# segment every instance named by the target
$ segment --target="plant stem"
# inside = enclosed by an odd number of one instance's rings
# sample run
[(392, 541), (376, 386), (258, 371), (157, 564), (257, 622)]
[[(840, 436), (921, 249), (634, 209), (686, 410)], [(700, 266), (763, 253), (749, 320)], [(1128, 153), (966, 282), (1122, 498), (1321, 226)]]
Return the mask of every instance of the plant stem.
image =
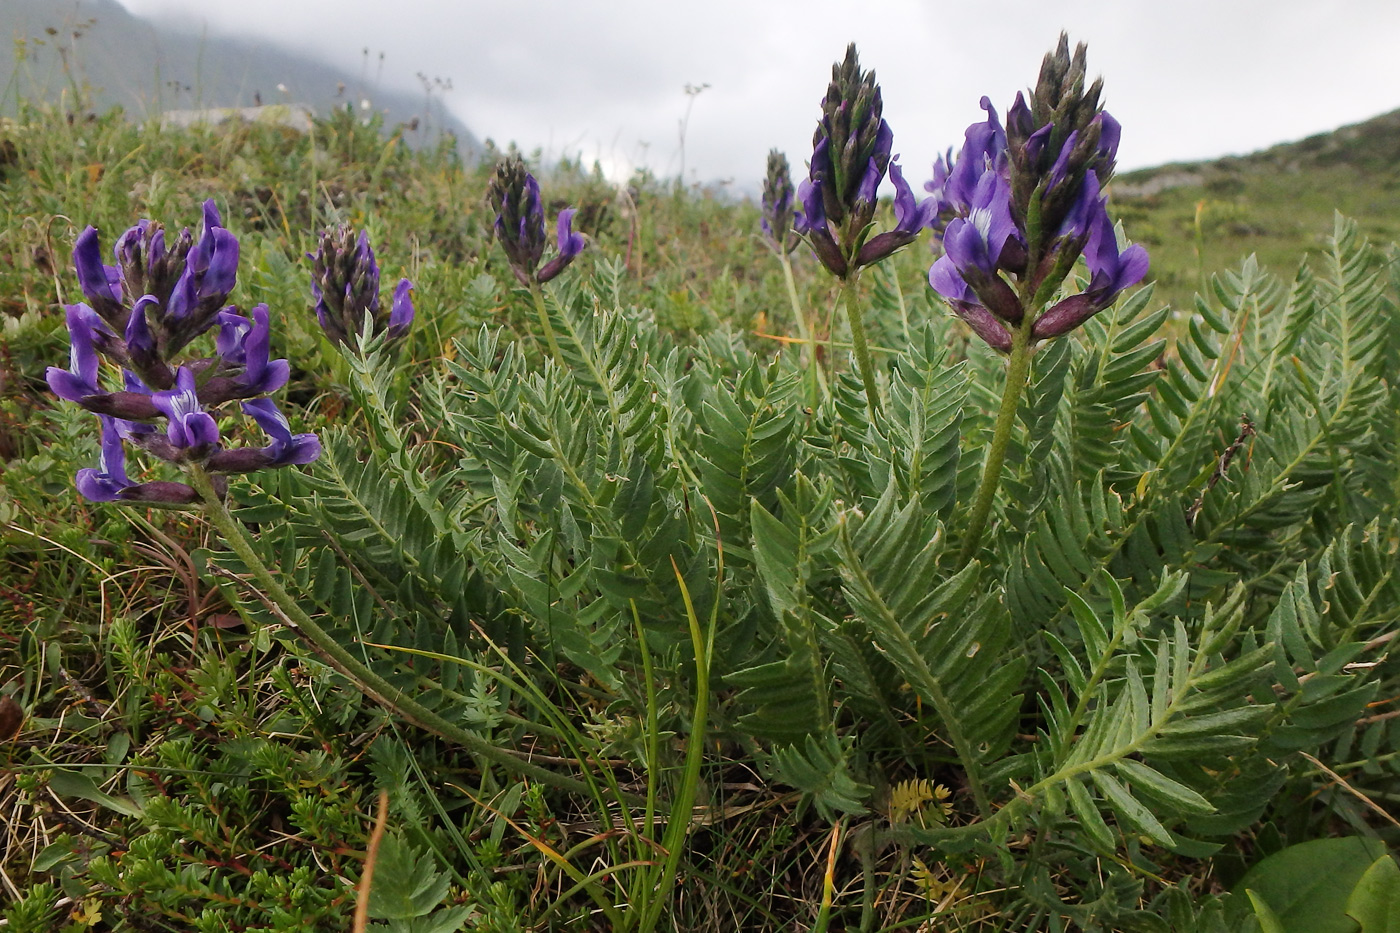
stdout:
[(966, 535), (958, 566), (966, 566), (976, 555), (1000, 481), (1007, 448), (1015, 423), (1018, 405), (1031, 370), (1030, 324), (1033, 315), (1028, 312), (1023, 323), (1012, 332), (1012, 343), (1001, 404), (996, 420), (992, 439), (988, 447), (982, 478), (969, 517)]
[(806, 359), (804, 365), (809, 370), (811, 380), (809, 401), (813, 404), (818, 404), (828, 396), (828, 388), (824, 372), (819, 363), (817, 352), (817, 345), (813, 329), (801, 304), (797, 291), (790, 256), (780, 250), (778, 253), (793, 314), (799, 334), (805, 345)]
[(531, 294), (551, 353), (554, 359), (562, 368), (566, 365), (555, 337), (544, 299), (542, 288), (539, 283), (534, 281), (532, 276), (530, 287)]
[(333, 638), (305, 612), (261, 559), (243, 529), (213, 487), (209, 475), (200, 466), (190, 466), (187, 476), (206, 504), (205, 513), (263, 590), (269, 600), (300, 635), (309, 642), (330, 666), (352, 681), (362, 693), (416, 726), (463, 747), (469, 752), (515, 773), (570, 792), (588, 793), (590, 788), (583, 782), (554, 772), (513, 755), (412, 700), (354, 656)]
[(852, 334), (853, 344), (866, 394), (871, 423), (875, 422), (879, 407), (878, 386), (867, 343), (858, 296), (858, 275), (853, 273), (842, 280), (842, 286), (844, 294), (848, 320)]

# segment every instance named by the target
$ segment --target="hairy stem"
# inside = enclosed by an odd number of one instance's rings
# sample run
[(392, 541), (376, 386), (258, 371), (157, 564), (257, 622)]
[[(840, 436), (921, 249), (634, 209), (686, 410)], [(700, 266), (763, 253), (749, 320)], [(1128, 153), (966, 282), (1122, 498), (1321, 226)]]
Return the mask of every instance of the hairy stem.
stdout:
[(581, 781), (554, 772), (517, 757), (453, 723), (408, 697), (344, 648), (305, 612), (261, 559), (239, 522), (233, 516), (211, 483), (210, 476), (201, 467), (193, 466), (187, 471), (191, 484), (205, 501), (205, 513), (279, 612), (330, 666), (349, 679), (367, 696), (414, 725), (462, 747), (471, 753), (515, 773), (570, 792), (588, 793), (589, 787)]
[(564, 368), (565, 362), (555, 337), (549, 315), (546, 306), (541, 285), (532, 278), (530, 290), (549, 349), (556, 363)]
[(853, 344), (865, 390), (871, 422), (874, 423), (880, 406), (879, 401), (878, 386), (868, 347), (858, 295), (857, 274), (853, 273), (842, 280), (842, 284), (848, 320), (852, 334)]
[(976, 555), (1000, 481), (1007, 448), (1015, 424), (1017, 409), (1031, 370), (1030, 324), (1032, 315), (1028, 313), (1024, 323), (1013, 331), (1011, 348), (1002, 400), (995, 424), (992, 439), (988, 447), (983, 473), (969, 516), (966, 534), (958, 566), (966, 566)]

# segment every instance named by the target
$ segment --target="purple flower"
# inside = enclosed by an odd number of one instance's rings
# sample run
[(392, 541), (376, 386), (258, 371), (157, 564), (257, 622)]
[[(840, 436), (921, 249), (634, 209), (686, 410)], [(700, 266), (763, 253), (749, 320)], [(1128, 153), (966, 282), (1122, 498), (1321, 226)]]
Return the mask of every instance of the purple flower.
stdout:
[[(828, 270), (839, 277), (845, 277), (849, 267), (844, 253), (833, 237), (825, 212), (822, 190), (819, 183), (809, 179), (798, 185), (797, 196), (803, 207), (794, 215), (794, 229), (807, 237), (812, 248), (819, 260)], [(818, 147), (819, 154), (825, 144), (824, 140)]]
[(1085, 251), (1085, 257), (1091, 276), (1089, 291), (1103, 296), (1103, 300), (1110, 302), (1125, 289), (1136, 284), (1144, 278), (1149, 268), (1149, 260), (1145, 248), (1140, 245), (1132, 245), (1122, 252), (1118, 250), (1115, 229), (1105, 209), (1098, 214)]
[(1100, 128), (1100, 135), (1098, 147), (1098, 154), (1111, 162), (1116, 158), (1116, 152), (1121, 138), (1121, 124), (1106, 111), (1101, 111), (1096, 118)]
[(203, 205), (203, 222), (200, 238), (189, 254), (188, 263), (198, 278), (198, 292), (200, 300), (221, 305), (235, 285), (239, 251), (239, 244), (236, 238), (223, 227), (220, 216), (213, 200), (209, 199)]
[(317, 459), (321, 452), (320, 441), (314, 433), (292, 434), (289, 423), (272, 400), (264, 398), (241, 403), (243, 411), (254, 419), (270, 438), (272, 443), (262, 448), (242, 448), (218, 451), (209, 460), (207, 466), (212, 472), (239, 473), (268, 468), (307, 464)]
[(84, 229), (75, 242), (73, 253), (74, 264), (80, 287), (91, 306), (106, 320), (117, 326), (121, 326), (123, 312), (119, 271), (114, 267), (103, 264), (97, 228), (89, 226)]
[(49, 367), (46, 372), (46, 380), (54, 393), (65, 400), (81, 403), (84, 399), (103, 394), (98, 385), (99, 360), (95, 343), (99, 334), (111, 335), (112, 331), (95, 311), (84, 303), (66, 307), (66, 321), (70, 336), (70, 370), (64, 370), (58, 367)]
[(572, 231), (572, 219), (576, 211), (573, 207), (560, 211), (557, 220), (557, 255), (536, 274), (536, 280), (542, 284), (551, 280), (566, 268), (585, 248), (586, 242), (583, 234)]
[(794, 235), (794, 187), (791, 180), (788, 160), (780, 150), (772, 149), (768, 156), (766, 177), (761, 198), (761, 225), (765, 239), (775, 249), (784, 254), (794, 249), (799, 241)]
[[(1112, 302), (1122, 290), (1145, 276), (1148, 258), (1141, 246), (1118, 252), (1101, 189), (1111, 176), (1122, 129), (1114, 118), (1099, 107), (1102, 82), (1084, 83), (1086, 48), (1081, 44), (1071, 55), (1067, 36), (1062, 34), (1057, 49), (1045, 57), (1037, 84), (1029, 96), (1018, 93), (1008, 112), (1004, 130), (988, 98), (980, 100), (987, 119), (968, 128), (958, 160), (946, 171), (937, 163), (930, 187), (958, 216), (948, 222), (943, 235), (944, 254), (930, 269), (930, 285), (993, 346), (1007, 348), (1005, 327), (991, 328), (982, 314), (1029, 331), (1031, 341), (1062, 334)], [(1089, 265), (1091, 282), (1083, 294), (1064, 299), (1048, 310), (1022, 308), (1021, 296), (1035, 296), (1038, 303), (1055, 293), (1083, 252)]]
[(1010, 352), (1012, 341), (1011, 334), (1004, 323), (979, 302), (976, 296), (959, 274), (952, 261), (944, 256), (934, 263), (930, 271), (930, 284), (938, 294), (944, 297), (957, 315), (967, 323), (981, 339), (1000, 352)]
[(387, 329), (387, 337), (391, 340), (398, 340), (406, 335), (413, 321), (415, 312), (412, 297), (413, 284), (406, 278), (402, 278), (396, 287), (394, 292)]
[(1090, 222), (1089, 235), (1083, 254), (1090, 273), (1090, 284), (1083, 293), (1065, 299), (1050, 308), (1036, 319), (1032, 333), (1034, 339), (1048, 339), (1068, 332), (1113, 303), (1123, 290), (1141, 281), (1148, 271), (1149, 259), (1145, 248), (1140, 245), (1132, 245), (1120, 252), (1113, 223), (1103, 202), (1099, 201)]
[(178, 450), (185, 451), (187, 456), (197, 459), (207, 455), (219, 442), (219, 432), (216, 422), (202, 407), (196, 390), (194, 373), (188, 367), (182, 366), (176, 370), (175, 389), (153, 393), (152, 400), (156, 408), (168, 418), (167, 437), (170, 444)]
[(987, 114), (985, 122), (972, 124), (965, 132), (965, 141), (957, 160), (950, 169), (944, 189), (945, 198), (954, 209), (965, 210), (970, 208), (978, 184), (985, 172), (996, 169), (1003, 162), (1007, 148), (1007, 137), (989, 97), (983, 96), (979, 104)]
[(125, 456), (121, 430), (116, 419), (105, 415), (99, 415), (101, 430), (99, 465), (96, 469), (88, 468), (79, 470), (75, 478), (75, 484), (80, 494), (91, 501), (104, 502), (115, 501), (121, 498), (122, 491), (136, 485), (128, 479), (125, 469)]
[[(1008, 182), (1001, 173), (992, 171), (984, 174), (977, 184), (969, 213), (950, 221), (944, 233), (944, 255), (937, 260), (935, 268), (941, 263), (945, 270), (939, 275), (942, 281), (951, 281), (946, 270), (950, 267), (956, 271), (958, 279), (975, 293), (979, 302), (1004, 320), (1015, 323), (1022, 319), (1024, 312), (1016, 293), (998, 272), (1008, 244), (1018, 241), (1019, 233), (1010, 211), (1010, 191)], [(945, 294), (951, 301), (956, 296)]]
[(265, 303), (252, 308), (252, 321), (232, 311), (219, 312), (218, 318), (220, 329), (216, 342), (216, 351), (226, 365), (243, 368), (243, 373), (234, 380), (243, 397), (268, 394), (282, 387), (289, 379), (290, 367), (286, 359), (269, 360), (271, 331), (269, 311)]
[(878, 126), (874, 148), (867, 162), (858, 187), (854, 204), (856, 210), (861, 211), (868, 208), (872, 211), (877, 199), (876, 193), (890, 163), (893, 138), (892, 131), (886, 121), (881, 120)]
[(878, 234), (864, 243), (858, 255), (857, 264), (863, 266), (879, 261), (915, 239), (923, 228), (931, 225), (936, 220), (939, 204), (938, 197), (925, 198), (922, 202), (917, 201), (897, 162), (891, 161), (889, 169), (890, 177), (896, 189), (894, 208), (896, 222), (895, 229)]

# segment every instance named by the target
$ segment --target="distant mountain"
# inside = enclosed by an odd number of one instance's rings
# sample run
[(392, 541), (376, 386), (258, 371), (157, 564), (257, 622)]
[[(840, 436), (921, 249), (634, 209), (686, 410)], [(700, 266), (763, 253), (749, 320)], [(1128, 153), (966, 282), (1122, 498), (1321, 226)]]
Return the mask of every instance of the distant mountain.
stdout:
[(71, 102), (79, 92), (99, 111), (117, 105), (142, 118), (173, 110), (301, 103), (323, 116), (340, 106), (383, 113), (386, 127), (409, 124), (404, 138), (413, 146), (434, 142), (442, 131), (454, 133), (464, 157), (481, 149), (477, 137), (430, 94), (418, 95), (365, 86), (364, 81), (337, 68), (265, 42), (185, 32), (134, 16), (114, 0), (0, 0), (0, 75), (11, 76), (0, 90), (0, 112), (13, 113), (19, 99)]

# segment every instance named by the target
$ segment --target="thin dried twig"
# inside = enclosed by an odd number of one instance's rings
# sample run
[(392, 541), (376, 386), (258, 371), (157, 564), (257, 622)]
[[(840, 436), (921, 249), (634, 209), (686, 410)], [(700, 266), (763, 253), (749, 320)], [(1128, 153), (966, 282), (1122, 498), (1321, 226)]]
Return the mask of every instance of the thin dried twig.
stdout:
[(1400, 828), (1400, 822), (1396, 818), (1361, 791), (1351, 785), (1341, 776), (1313, 756), (1305, 752), (1298, 752), (1301, 756), (1313, 764), (1330, 778), (1337, 785), (1360, 800), (1368, 808), (1380, 816), (1395, 827)]
[(387, 791), (381, 789), (379, 793), (376, 817), (369, 842), (363, 871), (358, 888), (356, 906), (351, 933), (364, 933), (368, 923), (369, 898), (374, 870), (377, 859), (379, 847), (386, 828), (389, 796)]

